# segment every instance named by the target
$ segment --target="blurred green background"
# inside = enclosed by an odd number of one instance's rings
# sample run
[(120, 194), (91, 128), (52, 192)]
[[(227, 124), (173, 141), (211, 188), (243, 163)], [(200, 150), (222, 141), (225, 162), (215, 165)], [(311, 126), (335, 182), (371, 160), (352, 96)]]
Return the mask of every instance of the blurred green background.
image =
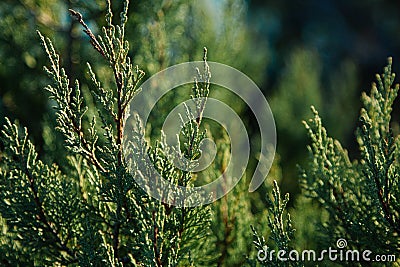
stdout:
[[(265, 1), (215, 0), (187, 1), (157, 0), (153, 1), (132, 1), (127, 34), (131, 44), (131, 55), (137, 64), (146, 71), (146, 77), (176, 63), (201, 59), (203, 46), (207, 46), (209, 60), (224, 63), (239, 69), (252, 78), (262, 89), (270, 104), (276, 120), (278, 141), (277, 149), (282, 170), (282, 190), (294, 193), (299, 192), (296, 164), (300, 164), (306, 160), (308, 139), (301, 121), (310, 117), (310, 105), (315, 105), (321, 114), (329, 133), (341, 141), (344, 146), (349, 148), (350, 157), (355, 157), (358, 153), (354, 136), (360, 104), (360, 92), (369, 89), (375, 73), (380, 71), (388, 56), (394, 56), (394, 71), (398, 73), (398, 61), (400, 49), (400, 5), (398, 1), (358, 0), (295, 0), (291, 1), (269, 0)], [(28, 129), (42, 157), (52, 159), (49, 155), (60, 152), (63, 143), (53, 131), (55, 126), (53, 105), (43, 87), (49, 82), (42, 68), (47, 63), (36, 33), (38, 29), (53, 40), (62, 57), (62, 63), (70, 77), (79, 79), (85, 90), (90, 90), (86, 62), (90, 61), (107, 78), (109, 74), (102, 60), (91, 47), (79, 24), (69, 16), (68, 7), (81, 12), (95, 34), (104, 23), (105, 3), (99, 0), (1, 0), (0, 5), (0, 124), (4, 124), (4, 118), (18, 119)], [(244, 120), (252, 137), (252, 144), (255, 151), (259, 142), (257, 126), (251, 113), (244, 104), (223, 90), (212, 91), (212, 96), (223, 100), (234, 107)], [(169, 104), (179, 102), (182, 96), (175, 92), (161, 101)], [(113, 11), (121, 11), (121, 1), (113, 1)], [(395, 105), (395, 119), (399, 118), (399, 105)], [(164, 111), (160, 103), (160, 115)], [(154, 119), (154, 130), (158, 122)]]

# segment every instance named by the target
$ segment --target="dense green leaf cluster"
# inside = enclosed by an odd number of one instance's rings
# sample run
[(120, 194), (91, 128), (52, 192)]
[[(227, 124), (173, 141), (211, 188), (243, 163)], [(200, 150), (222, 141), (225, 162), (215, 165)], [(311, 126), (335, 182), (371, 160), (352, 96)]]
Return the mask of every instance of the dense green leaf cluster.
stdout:
[(390, 125), (391, 119), (392, 106), (399, 90), (399, 85), (393, 85), (395, 75), (391, 70), (392, 61), (390, 60), (382, 75), (377, 75), (377, 83), (373, 85), (369, 95), (362, 94), (363, 106), (360, 117), (360, 125), (356, 133), (361, 153), (361, 159), (352, 161), (345, 150), (338, 141), (328, 136), (327, 132), (322, 123), (317, 111), (313, 108), (314, 118), (305, 123), (312, 143), (309, 147), (310, 157), (308, 166), (302, 173), (302, 183), (305, 194), (318, 201), (323, 209), (329, 213), (329, 220), (322, 223), (323, 237), (320, 243), (327, 247), (341, 237), (348, 240), (348, 248), (363, 250), (368, 249), (377, 254), (399, 254), (399, 211), (399, 157), (398, 136), (394, 135)]
[[(2, 140), (6, 149), (2, 152), (5, 162), (2, 172), (2, 217), (7, 223), (6, 234), (16, 236), (12, 243), (6, 243), (4, 259), (5, 264), (22, 264), (24, 258), (29, 259), (27, 264), (76, 264), (80, 266), (117, 266), (123, 263), (144, 266), (174, 266), (191, 264), (197, 256), (195, 248), (208, 233), (210, 211), (208, 207), (177, 208), (149, 198), (136, 184), (123, 158), (123, 131), (128, 104), (138, 90), (137, 85), (143, 75), (142, 71), (133, 66), (128, 55), (129, 47), (124, 35), (127, 18), (128, 1), (126, 2), (118, 25), (112, 24), (111, 4), (108, 0), (107, 25), (103, 29), (103, 34), (96, 37), (87, 26), (80, 13), (71, 10), (72, 15), (81, 23), (93, 46), (106, 61), (114, 74), (114, 87), (104, 89), (89, 64), (89, 73), (94, 85), (93, 93), (96, 100), (97, 116), (86, 122), (88, 108), (77, 80), (72, 87), (70, 81), (50, 40), (39, 33), (44, 48), (49, 58), (50, 67), (45, 69), (53, 83), (47, 87), (51, 98), (55, 100), (57, 113), (57, 129), (63, 134), (66, 146), (70, 153), (71, 173), (62, 174), (55, 165), (48, 167), (38, 159), (33, 144), (29, 141), (26, 131), (20, 135), (18, 126), (8, 121), (3, 131)], [(165, 155), (163, 142), (151, 148), (144, 139), (139, 142), (142, 153), (150, 153), (153, 165), (171, 182), (186, 185), (192, 178), (192, 173), (178, 171)], [(201, 115), (197, 120), (193, 120), (183, 129), (188, 140), (183, 144), (186, 158), (194, 158), (199, 152)], [(208, 97), (209, 79), (194, 84), (193, 97)], [(30, 255), (14, 261), (8, 255), (21, 253), (27, 249)], [(198, 113), (203, 111), (205, 103), (198, 103)]]
[[(391, 260), (379, 263), (390, 266), (396, 266), (399, 253), (399, 228), (400, 224), (399, 193), (399, 154), (398, 137), (393, 132), (391, 125), (392, 108), (399, 90), (399, 85), (394, 83), (395, 75), (392, 71), (392, 59), (390, 59), (382, 74), (376, 76), (377, 82), (373, 84), (370, 94), (362, 93), (363, 106), (360, 116), (360, 125), (356, 133), (361, 155), (359, 160), (351, 160), (340, 142), (329, 136), (316, 109), (312, 107), (314, 118), (304, 123), (312, 143), (308, 148), (310, 155), (307, 167), (301, 170), (302, 195), (298, 199), (293, 210), (295, 217), (295, 226), (300, 233), (296, 234), (289, 215), (284, 212), (288, 201), (288, 195), (282, 200), (276, 183), (271, 197), (267, 199), (269, 213), (268, 216), (269, 236), (267, 240), (253, 228), (255, 249), (258, 253), (256, 259), (248, 261), (251, 266), (301, 266), (304, 259), (284, 261), (277, 259), (278, 250), (286, 251), (286, 257), (294, 248), (300, 256), (302, 251), (313, 249), (317, 255), (329, 247), (337, 247), (337, 240), (342, 239), (346, 240), (346, 245), (342, 249), (361, 252), (368, 250), (372, 252), (372, 261), (376, 255), (394, 256)], [(362, 260), (346, 262), (342, 260), (340, 264), (359, 266), (367, 262)], [(326, 257), (320, 264), (329, 265), (336, 264)], [(265, 253), (274, 250), (273, 254)]]

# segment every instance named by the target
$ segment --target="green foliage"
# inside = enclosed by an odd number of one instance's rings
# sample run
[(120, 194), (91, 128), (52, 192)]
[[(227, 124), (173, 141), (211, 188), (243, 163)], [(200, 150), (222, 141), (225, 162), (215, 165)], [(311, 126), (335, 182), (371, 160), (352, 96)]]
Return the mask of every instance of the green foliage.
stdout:
[[(238, 113), (244, 113), (244, 103), (233, 100), (233, 96), (222, 89), (210, 88), (211, 74), (207, 64), (207, 49), (203, 51), (204, 70), (198, 70), (191, 92), (195, 110), (186, 109), (187, 123), (181, 122), (180, 142), (181, 156), (194, 161), (201, 155), (200, 143), (205, 137), (217, 139), (218, 152), (214, 163), (202, 174), (193, 173), (190, 164), (183, 170), (176, 168), (168, 154), (172, 151), (160, 129), (166, 109), (188, 97), (185, 90), (177, 90), (160, 100), (160, 109), (151, 114), (151, 123), (147, 126), (134, 115), (132, 129), (133, 141), (126, 143), (122, 132), (128, 121), (126, 115), (129, 103), (139, 91), (140, 82), (145, 76), (144, 70), (150, 75), (172, 64), (199, 58), (202, 43), (209, 44), (212, 59), (247, 71), (257, 82), (265, 65), (265, 54), (248, 57), (258, 46), (241, 22), (245, 14), (245, 3), (240, 0), (226, 0), (212, 6), (210, 1), (168, 1), (136, 2), (134, 11), (128, 11), (128, 0), (111, 7), (111, 0), (97, 5), (76, 1), (85, 15), (70, 9), (75, 22), (65, 23), (62, 12), (54, 14), (45, 8), (31, 17), (43, 24), (47, 21), (62, 32), (68, 27), (69, 44), (62, 36), (54, 35), (55, 45), (41, 33), (43, 29), (38, 33), (50, 64), (45, 70), (52, 82), (46, 89), (54, 106), (56, 123), (51, 122), (53, 115), (47, 115), (44, 127), (44, 146), (34, 146), (26, 128), (5, 118), (0, 137), (0, 264), (7, 266), (229, 266), (302, 266), (303, 262), (256, 259), (260, 250), (292, 250), (328, 248), (339, 238), (346, 238), (349, 249), (368, 249), (377, 254), (399, 254), (400, 215), (399, 192), (399, 138), (390, 130), (392, 107), (400, 86), (393, 86), (394, 75), (391, 71), (391, 60), (372, 88), (370, 95), (364, 94), (357, 138), (361, 154), (360, 159), (352, 161), (338, 140), (329, 137), (316, 109), (312, 108), (314, 118), (305, 123), (311, 141), (308, 165), (301, 173), (302, 196), (296, 199), (290, 213), (294, 216), (293, 225), (287, 209), (290, 195), (281, 196), (278, 182), (274, 181), (272, 191), (267, 181), (257, 193), (268, 196), (263, 203), (257, 194), (249, 195), (245, 178), (226, 196), (209, 206), (178, 208), (149, 197), (133, 178), (148, 179), (156, 169), (163, 178), (176, 185), (192, 187), (202, 182), (209, 182), (224, 174), (230, 152), (230, 144), (223, 131), (217, 132), (202, 116), (207, 101), (198, 98), (213, 96), (233, 105)], [(347, 61), (334, 75), (330, 84), (321, 85), (322, 70), (317, 54), (297, 49), (290, 57), (286, 71), (279, 80), (272, 102), (281, 138), (293, 142), (282, 154), (283, 162), (303, 146), (303, 136), (296, 125), (305, 114), (306, 103), (317, 105), (328, 118), (328, 128), (340, 121), (347, 125), (352, 121), (348, 113), (355, 73), (354, 66)], [(25, 10), (6, 3), (0, 3), (0, 27), (5, 33), (3, 37), (19, 45), (26, 68), (32, 69), (35, 77), (40, 56), (36, 46), (29, 47), (24, 42), (32, 37), (32, 26), (21, 23), (28, 10), (38, 10), (33, 4), (43, 1), (23, 1)], [(277, 156), (269, 177), (280, 182), (282, 175)], [(90, 15), (104, 11), (106, 19), (99, 31)], [(9, 72), (14, 63), (11, 57), (0, 70), (1, 75), (15, 75)], [(44, 81), (28, 76), (17, 87), (23, 87), (30, 78), (33, 89)], [(5, 95), (7, 109), (15, 104), (8, 91)], [(128, 162), (123, 159), (126, 149), (133, 153)], [(14, 25), (24, 34), (14, 35), (10, 29)], [(343, 137), (342, 129), (332, 129), (335, 136)], [(83, 27), (84, 34), (76, 33), (76, 23)], [(0, 58), (4, 58), (8, 48), (0, 50)], [(119, 17), (114, 17), (113, 9), (122, 11)], [(286, 186), (291, 176), (284, 173)], [(168, 200), (169, 193), (157, 192)], [(54, 47), (61, 47), (63, 58)], [(54, 125), (60, 135), (53, 134)], [(79, 64), (89, 58), (91, 63)], [(60, 8), (55, 0), (50, 4)], [(144, 128), (149, 135), (143, 138)], [(127, 20), (132, 14), (135, 21)]]
[[(6, 244), (6, 256), (16, 251), (16, 255), (23, 253), (30, 258), (29, 262), (39, 264), (48, 264), (55, 261), (65, 263), (76, 259), (76, 253), (68, 247), (76, 243), (76, 238), (81, 232), (79, 220), (86, 210), (80, 203), (80, 197), (77, 193), (78, 183), (72, 179), (68, 180), (58, 169), (55, 165), (49, 166), (40, 161), (32, 143), (28, 139), (26, 128), (23, 130), (8, 120), (2, 132), (2, 140), (6, 148), (4, 152), (4, 168), (1, 173), (1, 217), (7, 221), (7, 234), (14, 237), (11, 243)], [(7, 259), (2, 260), (9, 264), (14, 264)], [(30, 252), (25, 250), (31, 248)], [(17, 250), (22, 247), (21, 251)]]
[[(2, 170), (2, 217), (7, 222), (5, 226), (6, 236), (16, 237), (11, 242), (3, 245), (6, 264), (23, 264), (25, 259), (30, 259), (29, 264), (72, 264), (81, 266), (96, 265), (118, 266), (124, 263), (142, 266), (169, 266), (188, 265), (201, 256), (195, 249), (207, 234), (210, 212), (209, 207), (177, 208), (148, 198), (134, 181), (123, 158), (123, 146), (122, 133), (125, 121), (125, 112), (129, 102), (135, 95), (138, 89), (137, 85), (144, 73), (134, 66), (128, 54), (129, 45), (125, 38), (128, 3), (126, 2), (118, 26), (112, 23), (113, 16), (109, 1), (103, 35), (95, 36), (84, 22), (81, 13), (71, 10), (72, 15), (81, 23), (94, 48), (106, 61), (113, 74), (114, 87), (103, 87), (96, 77), (94, 70), (89, 66), (89, 73), (95, 88), (93, 92), (97, 107), (97, 115), (90, 118), (87, 114), (89, 110), (77, 80), (72, 87), (69, 77), (60, 65), (60, 58), (49, 39), (39, 35), (50, 62), (50, 67), (45, 69), (53, 83), (46, 88), (57, 105), (57, 129), (63, 134), (69, 154), (70, 173), (64, 174), (54, 165), (48, 166), (38, 159), (33, 145), (28, 139), (26, 131), (20, 135), (18, 125), (8, 122), (3, 131), (2, 142), (6, 149), (2, 153), (5, 160)], [(168, 180), (183, 185), (188, 184), (192, 178), (191, 172), (179, 172), (166, 157), (163, 141), (154, 147), (150, 147), (142, 139), (141, 150), (150, 153), (153, 164), (161, 169)], [(193, 159), (199, 152), (201, 115), (197, 120), (192, 119), (183, 131), (188, 140), (183, 144), (186, 158)], [(198, 78), (204, 82), (194, 84), (193, 97), (208, 97), (209, 88), (209, 74), (206, 67), (205, 75)], [(16, 255), (26, 253), (24, 257), (11, 262), (7, 255), (14, 250)], [(201, 114), (205, 103), (197, 103), (197, 112)]]
[[(72, 1), (56, 0), (29, 0), (13, 1), (7, 0), (0, 3), (0, 59), (2, 63), (0, 67), (0, 125), (5, 123), (3, 117), (18, 118), (23, 125), (27, 126), (40, 154), (44, 154), (49, 159), (42, 159), (48, 163), (55, 161), (62, 167), (67, 163), (58, 161), (64, 158), (60, 135), (48, 130), (54, 128), (54, 113), (47, 98), (41, 91), (48, 82), (42, 74), (42, 67), (46, 61), (35, 33), (38, 29), (55, 43), (66, 73), (72, 80), (79, 79), (81, 89), (87, 105), (92, 106), (93, 98), (87, 91), (93, 88), (87, 72), (86, 62), (90, 61), (99, 76), (104, 77), (103, 86), (108, 88), (113, 79), (112, 73), (101, 59), (94, 60), (96, 51), (91, 46), (76, 19), (68, 14), (68, 9), (72, 8), (81, 12), (94, 34), (98, 34), (105, 23), (103, 19), (106, 9), (106, 0), (76, 0)], [(261, 81), (266, 62), (265, 50), (262, 43), (254, 41), (254, 34), (250, 33), (246, 23), (247, 9), (245, 0), (233, 0), (221, 1), (217, 4), (208, 1), (133, 1), (129, 10), (125, 34), (130, 43), (130, 56), (135, 64), (140, 65), (149, 77), (166, 66), (191, 60), (200, 60), (203, 47), (206, 43), (213, 60), (226, 63), (243, 70), (248, 69), (252, 77)], [(178, 103), (183, 98), (187, 99), (188, 93), (176, 92), (165, 98), (163, 109), (171, 103)], [(114, 1), (112, 10), (118, 13), (123, 10), (123, 1)], [(231, 102), (233, 97), (223, 92), (211, 92)], [(156, 115), (153, 119), (155, 129), (159, 124)], [(257, 49), (258, 57), (249, 57)], [(156, 130), (154, 134), (160, 133)]]
[[(293, 249), (292, 244), (294, 237), (294, 231), (289, 213), (285, 212), (286, 207), (289, 200), (289, 194), (287, 194), (282, 198), (277, 182), (274, 180), (274, 187), (272, 191), (272, 196), (267, 198), (268, 206), (268, 226), (270, 230), (269, 238), (267, 243), (264, 237), (259, 234), (253, 226), (252, 228), (255, 247), (257, 251), (257, 262), (262, 266), (301, 266), (300, 262), (292, 261), (288, 262), (280, 261), (277, 257), (278, 251), (285, 251), (286, 255)], [(257, 266), (256, 261), (250, 261), (252, 265)], [(274, 254), (270, 252), (274, 250)]]
[[(264, 253), (273, 249), (286, 251), (286, 257), (292, 249), (296, 249), (298, 253), (312, 249), (319, 255), (323, 249), (336, 246), (337, 240), (341, 238), (347, 241), (346, 246), (341, 249), (363, 251), (372, 250), (372, 258), (376, 255), (399, 255), (399, 183), (399, 159), (398, 136), (394, 136), (390, 126), (392, 107), (399, 89), (399, 85), (393, 85), (395, 76), (392, 72), (392, 61), (390, 57), (382, 75), (377, 75), (377, 83), (372, 85), (371, 94), (362, 94), (363, 106), (360, 117), (360, 125), (356, 134), (361, 154), (360, 160), (351, 161), (340, 142), (328, 136), (316, 109), (312, 107), (314, 118), (304, 123), (312, 143), (309, 147), (310, 156), (307, 168), (301, 170), (301, 182), (303, 195), (298, 198), (292, 211), (295, 216), (295, 233), (289, 215), (284, 216), (289, 196), (282, 199), (276, 181), (274, 185), (273, 196), (267, 199), (269, 232), (268, 241), (253, 228), (255, 246), (258, 260), (249, 260), (249, 266), (302, 266), (301, 258), (297, 261), (282, 261), (277, 259), (276, 254)], [(329, 261), (326, 257), (321, 264), (335, 267), (336, 262)], [(340, 264), (361, 266), (363, 262), (349, 262), (341, 261)], [(392, 266), (398, 262), (381, 262), (381, 264)]]
[[(306, 152), (307, 138), (301, 126), (301, 121), (305, 118), (309, 117), (310, 113), (309, 106), (314, 105), (326, 119), (327, 128), (340, 140), (346, 141), (349, 131), (353, 131), (352, 126), (357, 116), (354, 104), (357, 76), (354, 65), (349, 61), (344, 62), (336, 68), (330, 71), (329, 75), (324, 74), (324, 70), (321, 58), (315, 51), (304, 48), (297, 48), (290, 52), (289, 56), (285, 57), (285, 65), (278, 79), (270, 100), (271, 109), (273, 112), (279, 138), (282, 142), (278, 147), (278, 152), (282, 158), (283, 186), (291, 193), (298, 193), (298, 183), (293, 182), (297, 177), (297, 170), (296, 165), (304, 163)], [(341, 123), (341, 127), (336, 127), (339, 119)]]
[(351, 161), (346, 152), (338, 141), (328, 136), (326, 131), (316, 110), (313, 108), (314, 117), (305, 124), (312, 142), (309, 148), (310, 154), (309, 166), (302, 172), (302, 184), (306, 195), (316, 200), (329, 213), (329, 220), (323, 224), (324, 238), (319, 241), (326, 247), (340, 237), (348, 240), (348, 248), (368, 249), (378, 254), (398, 254), (399, 240), (399, 205), (398, 201), (399, 187), (398, 181), (399, 165), (399, 158), (398, 137), (394, 136), (390, 128), (392, 106), (398, 92), (399, 86), (393, 84), (395, 75), (391, 71), (391, 58), (382, 75), (377, 75), (377, 83), (373, 84), (370, 95), (362, 94), (363, 106), (360, 117), (360, 126), (357, 132), (357, 138), (360, 148), (361, 156), (359, 160)]
[[(246, 256), (251, 253), (251, 233), (248, 228), (250, 223), (256, 220), (256, 216), (251, 211), (251, 199), (248, 190), (248, 184), (247, 179), (242, 178), (234, 188), (226, 195), (216, 202), (211, 206), (213, 213), (213, 219), (211, 222), (211, 234), (207, 241), (207, 252), (212, 258), (212, 266), (243, 266)], [(213, 169), (214, 171), (208, 173), (208, 182), (212, 181), (222, 174), (226, 179), (229, 174), (224, 173), (227, 166), (230, 155), (229, 151), (230, 147), (229, 138), (225, 135), (224, 138), (218, 142), (217, 154)]]
[[(4, 200), (2, 211), (1, 261), (7, 265), (102, 265), (117, 266), (121, 264), (145, 266), (185, 266), (194, 264), (208, 266), (213, 263), (225, 266), (240, 266), (250, 249), (248, 223), (252, 217), (250, 204), (244, 192), (247, 185), (243, 182), (220, 204), (213, 207), (183, 208), (179, 209), (151, 199), (136, 184), (128, 171), (128, 167), (122, 159), (123, 149), (130, 148), (140, 153), (148, 153), (154, 165), (164, 178), (176, 184), (192, 186), (196, 178), (192, 173), (178, 171), (169, 160), (166, 154), (168, 149), (163, 139), (150, 147), (145, 139), (138, 139), (135, 145), (124, 147), (121, 135), (125, 120), (124, 116), (127, 105), (138, 91), (138, 84), (144, 74), (133, 62), (144, 64), (144, 68), (151, 74), (163, 68), (168, 64), (180, 62), (188, 56), (193, 59), (199, 49), (193, 46), (193, 37), (226, 50), (234, 38), (236, 44), (234, 52), (216, 53), (214, 59), (240, 66), (240, 59), (255, 68), (242, 54), (238, 57), (243, 49), (251, 52), (251, 46), (245, 46), (248, 35), (244, 25), (237, 27), (238, 19), (243, 16), (243, 1), (227, 1), (222, 3), (224, 12), (218, 19), (230, 19), (224, 30), (217, 21), (210, 20), (210, 7), (203, 3), (171, 5), (166, 2), (154, 3), (155, 24), (147, 9), (147, 4), (139, 3), (137, 7), (141, 20), (136, 29), (126, 20), (129, 15), (126, 2), (124, 7), (117, 6), (122, 12), (120, 18), (114, 18), (109, 0), (106, 7), (106, 24), (98, 36), (89, 27), (94, 20), (84, 21), (82, 14), (70, 9), (74, 21), (67, 25), (54, 23), (62, 32), (64, 27), (70, 26), (67, 37), (72, 42), (65, 42), (58, 36), (54, 38), (64, 57), (58, 55), (50, 39), (38, 33), (50, 63), (45, 69), (52, 83), (46, 87), (56, 111), (56, 125), (51, 122), (53, 115), (47, 116), (44, 131), (44, 154), (41, 161), (32, 143), (18, 125), (6, 121), (1, 142), (5, 149), (1, 153), (1, 166)], [(183, 127), (181, 143), (185, 158), (194, 159), (200, 154), (199, 145), (205, 134), (201, 128), (201, 114), (205, 104), (198, 101), (193, 115), (189, 109), (187, 115), (191, 120)], [(186, 30), (194, 35), (178, 41), (188, 48), (176, 50), (176, 38), (161, 25), (178, 26), (189, 13), (197, 31)], [(199, 73), (198, 82), (194, 83), (192, 97), (208, 97), (210, 75), (206, 67), (204, 74)], [(84, 13), (104, 8), (102, 4), (97, 7), (81, 2), (80, 6)], [(166, 45), (164, 59), (160, 60), (158, 52), (163, 54), (164, 50), (157, 46), (156, 53), (150, 53), (153, 46)], [(82, 25), (86, 36), (80, 35), (74, 27), (77, 22)], [(133, 50), (137, 52), (132, 58), (127, 35), (133, 40)], [(228, 147), (215, 160), (220, 161), (230, 153)], [(78, 39), (89, 40), (93, 49), (89, 54), (85, 43)], [(215, 166), (216, 171), (210, 170), (211, 177), (223, 170), (222, 166)], [(63, 147), (58, 135), (52, 132), (54, 125), (64, 140)], [(87, 64), (87, 69), (78, 61), (90, 58), (91, 64)], [(212, 30), (203, 33), (204, 24), (208, 21)], [(138, 121), (136, 127), (137, 133), (143, 131), (143, 125)], [(211, 210), (218, 214), (216, 220), (210, 221)], [(149, 35), (139, 33), (144, 29), (150, 29)], [(157, 127), (157, 113), (151, 125)], [(24, 172), (26, 168), (35, 170), (32, 174)], [(247, 211), (248, 216), (242, 216), (244, 207)], [(79, 56), (78, 46), (85, 56)], [(182, 51), (176, 56), (170, 51)], [(229, 99), (222, 92), (220, 98)], [(25, 161), (33, 155), (35, 160)], [(227, 199), (236, 205), (228, 205)], [(24, 149), (18, 150), (21, 142)], [(54, 36), (53, 31), (45, 34)], [(200, 120), (193, 119), (200, 114)], [(215, 250), (222, 252), (220, 257)], [(263, 60), (261, 56), (253, 59)], [(61, 68), (61, 62), (67, 65)], [(88, 75), (82, 75), (83, 69)], [(20, 203), (16, 205), (8, 200)], [(179, 97), (172, 102), (179, 102)], [(19, 186), (20, 190), (11, 189)], [(226, 209), (230, 210), (227, 217)], [(135, 160), (140, 161), (140, 155)]]
[[(40, 152), (44, 150), (46, 140), (41, 136), (43, 128), (47, 126), (42, 124), (43, 116), (45, 116), (51, 121), (53, 115), (46, 96), (42, 93), (42, 89), (48, 82), (43, 74), (42, 66), (47, 62), (35, 32), (39, 30), (52, 38), (61, 52), (61, 59), (68, 75), (75, 78), (84, 73), (79, 61), (85, 61), (94, 54), (88, 47), (78, 42), (80, 35), (75, 20), (70, 19), (66, 11), (72, 4), (77, 5), (85, 12), (89, 11), (99, 14), (99, 7), (105, 6), (104, 1), (96, 0), (103, 4), (96, 5), (95, 1), (85, 1), (81, 0), (73, 1), (51, 0), (22, 0), (20, 1), (1, 1), (0, 6), (0, 29), (1, 33), (0, 40), (0, 58), (2, 63), (0, 67), (0, 77), (1, 81), (0, 90), (0, 123), (5, 124), (4, 117), (17, 118), (30, 129), (30, 133)], [(54, 124), (49, 127), (54, 129)]]
[[(127, 28), (132, 40), (135, 51), (135, 61), (140, 65), (146, 66), (145, 71), (151, 75), (171, 65), (200, 58), (203, 45), (206, 43), (213, 61), (219, 62), (247, 71), (255, 81), (261, 82), (262, 71), (266, 64), (266, 51), (254, 37), (248, 29), (246, 22), (247, 9), (246, 2), (242, 0), (223, 0), (216, 3), (210, 0), (202, 1), (170, 1), (155, 0), (150, 3), (146, 1), (134, 2), (135, 8), (131, 10), (132, 22), (127, 24)], [(257, 57), (249, 56), (257, 50)]]
[(327, 222), (329, 216), (325, 210), (319, 206), (319, 204), (314, 200), (302, 194), (297, 197), (293, 206), (290, 210), (293, 220), (293, 227), (296, 229), (294, 239), (293, 245), (297, 251), (309, 250), (314, 249), (312, 250), (318, 251), (320, 247), (318, 240), (323, 238), (322, 224)]

